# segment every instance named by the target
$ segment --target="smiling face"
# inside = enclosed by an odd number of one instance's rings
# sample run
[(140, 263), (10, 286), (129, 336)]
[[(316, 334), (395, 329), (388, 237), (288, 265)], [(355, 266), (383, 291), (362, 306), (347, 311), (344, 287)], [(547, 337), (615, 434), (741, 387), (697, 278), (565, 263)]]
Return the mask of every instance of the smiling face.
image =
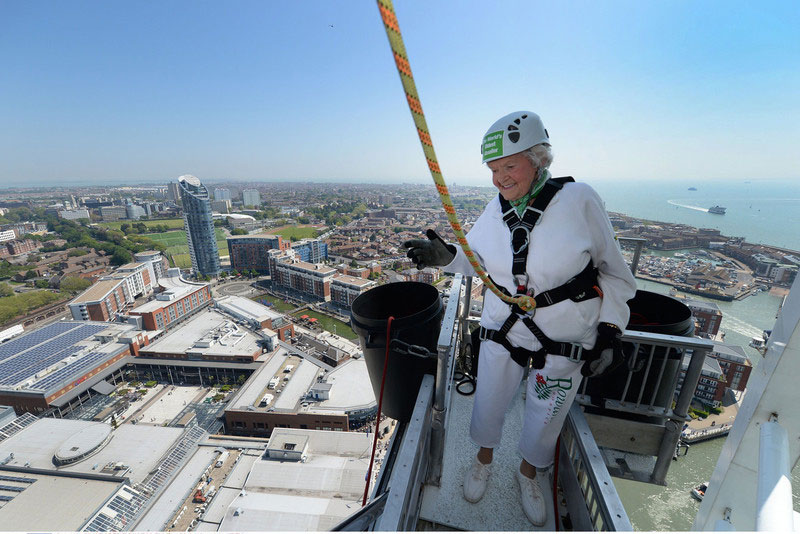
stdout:
[(538, 170), (532, 163), (528, 157), (522, 152), (492, 161), (487, 164), (492, 173), (492, 178), (493, 184), (499, 191), (503, 198), (509, 201), (516, 200), (522, 197), (530, 191), (532, 183), (537, 175)]

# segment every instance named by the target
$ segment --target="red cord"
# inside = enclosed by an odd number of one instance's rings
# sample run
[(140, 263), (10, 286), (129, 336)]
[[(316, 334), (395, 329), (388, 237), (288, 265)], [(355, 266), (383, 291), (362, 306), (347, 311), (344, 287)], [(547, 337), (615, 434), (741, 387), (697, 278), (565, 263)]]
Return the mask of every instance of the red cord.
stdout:
[(558, 498), (557, 486), (558, 482), (558, 467), (560, 451), (560, 440), (561, 442), (560, 435), (557, 440), (555, 454), (554, 465), (553, 488), (554, 518), (555, 531), (559, 531)]
[(366, 505), (371, 478), (371, 474), (372, 470), (379, 432), (381, 412), (382, 412), (382, 402), (388, 362), (390, 339), (391, 325), (394, 317), (390, 316), (387, 322), (385, 358), (383, 368), (376, 421), (376, 425), (373, 442), (371, 457), (368, 469), (365, 488), (362, 502), (362, 506)]

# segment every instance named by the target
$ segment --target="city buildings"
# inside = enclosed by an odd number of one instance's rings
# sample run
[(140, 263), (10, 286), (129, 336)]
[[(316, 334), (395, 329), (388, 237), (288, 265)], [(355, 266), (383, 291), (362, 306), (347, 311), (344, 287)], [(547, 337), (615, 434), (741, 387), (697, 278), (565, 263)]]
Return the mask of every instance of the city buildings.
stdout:
[(58, 217), (69, 220), (90, 219), (90, 215), (88, 209), (82, 209), (62, 210), (58, 212)]
[(167, 198), (172, 201), (176, 203), (180, 203), (181, 201), (180, 190), (179, 186), (177, 182), (170, 182), (167, 186)]
[(151, 251), (145, 251), (134, 253), (134, 258), (136, 262), (149, 263), (155, 278), (153, 281), (154, 283), (167, 274), (168, 263), (165, 257), (163, 257), (160, 251), (155, 250)]
[(349, 309), (356, 297), (368, 290), (377, 285), (376, 282), (367, 279), (340, 274), (336, 274), (333, 278), (330, 285), (331, 293), (331, 302), (345, 308)]
[(110, 274), (103, 276), (93, 285), (87, 289), (77, 297), (68, 305), (74, 320), (108, 321), (116, 319), (119, 314), (125, 314), (137, 297), (146, 297), (152, 293), (155, 282), (155, 276), (150, 263), (130, 263), (120, 267)]
[(307, 238), (291, 243), (291, 247), (297, 254), (298, 258), (302, 261), (309, 263), (320, 263), (328, 259), (328, 247), (326, 243), (319, 239)]
[(702, 336), (710, 338), (714, 338), (718, 333), (721, 323), (723, 315), (717, 304), (686, 297), (678, 298), (689, 307), (695, 320), (695, 336)]
[(72, 321), (60, 321), (21, 335), (0, 345), (0, 405), (13, 406), (17, 413), (28, 412), (38, 414), (51, 408), (61, 413), (69, 412), (81, 402), (80, 398), (92, 395), (88, 390), (96, 387), (108, 377), (117, 374), (128, 362), (127, 357), (149, 342), (147, 335), (139, 331), (132, 325), (120, 323)]
[(282, 251), (290, 248), (290, 242), (279, 236), (268, 234), (254, 234), (245, 236), (232, 236), (227, 238), (228, 249), (232, 270), (255, 270), (262, 274), (269, 274), (269, 251), (274, 250)]
[(154, 299), (130, 310), (129, 315), (142, 316), (142, 326), (148, 330), (160, 330), (169, 329), (180, 321), (206, 307), (211, 303), (211, 292), (208, 284), (191, 282), (181, 278), (179, 268), (171, 268), (166, 275), (158, 279), (159, 292)]
[(285, 315), (244, 297), (232, 296), (227, 296), (216, 299), (215, 304), (217, 308), (243, 322), (249, 327), (257, 331), (264, 329), (274, 332), (281, 341), (287, 341), (294, 337), (294, 324), (287, 319)]
[(300, 429), (345, 431), (360, 426), (376, 413), (377, 405), (364, 358), (348, 359), (334, 368), (322, 361), (316, 350), (306, 344), (292, 346), (293, 352), (302, 353), (301, 357), (281, 347), (254, 373), (230, 401), (225, 410), (226, 428), (230, 434), (260, 437), (270, 436), (274, 429), (287, 427)]
[(211, 207), (213, 212), (216, 213), (226, 214), (230, 213), (231, 209), (231, 201), (227, 199), (223, 200), (211, 200)]
[(289, 255), (288, 251), (281, 254), (270, 255), (270, 270), (273, 286), (282, 286), (286, 289), (294, 291), (307, 296), (326, 301), (331, 301), (331, 292), (330, 285), (337, 270), (320, 264), (313, 264), (300, 261), (293, 254)]
[(197, 315), (169, 333), (138, 351), (138, 355), (144, 358), (163, 360), (181, 360), (250, 363), (255, 362), (263, 352), (259, 337), (247, 330), (239, 327), (236, 323), (220, 313), (209, 309), (208, 311)]
[(231, 200), (231, 194), (229, 189), (225, 188), (214, 188), (214, 200), (220, 201), (221, 200)]
[(193, 272), (200, 275), (217, 276), (220, 270), (220, 263), (208, 190), (195, 176), (185, 175), (178, 179), (184, 214), (184, 222), (189, 248)]
[(127, 211), (125, 206), (118, 206), (113, 205), (109, 206), (100, 206), (100, 214), (103, 221), (115, 221), (127, 218)]
[(246, 189), (242, 191), (243, 205), (246, 207), (255, 207), (260, 206), (261, 203), (259, 190), (254, 189)]

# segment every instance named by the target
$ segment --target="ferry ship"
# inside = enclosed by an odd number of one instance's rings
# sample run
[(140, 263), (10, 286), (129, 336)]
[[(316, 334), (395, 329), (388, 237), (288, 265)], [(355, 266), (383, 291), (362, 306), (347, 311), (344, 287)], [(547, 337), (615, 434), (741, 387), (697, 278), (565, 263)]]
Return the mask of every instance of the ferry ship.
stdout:
[[(516, 492), (500, 488), (514, 488), (513, 474), (519, 463), (515, 442), (521, 427), (524, 401), (521, 388), (507, 416), (502, 444), (495, 449), (493, 479), (482, 501), (471, 505), (462, 497), (462, 479), (475, 453), (467, 434), (473, 398), (457, 392), (464, 378), (462, 367), (470, 338), (468, 327), (479, 319), (470, 315), (471, 278), (456, 275), (447, 294), (447, 303), (438, 340), (436, 374), (426, 374), (419, 387), (410, 421), (398, 423), (379, 473), (370, 491), (369, 503), (334, 529), (363, 531), (438, 530), (498, 531), (505, 530), (585, 530), (634, 530), (613, 483), (616, 477), (664, 486), (706, 355), (714, 347), (711, 340), (626, 330), (623, 339), (634, 345), (622, 391), (598, 400), (587, 394), (587, 385), (594, 379), (584, 380), (562, 430), (554, 468), (549, 474), (553, 492), (546, 494), (550, 511), (546, 525), (535, 529), (525, 518)], [(793, 531), (791, 469), (800, 456), (800, 415), (795, 412), (796, 378), (800, 369), (800, 282), (795, 282), (769, 339), (765, 356), (753, 378), (704, 494), (692, 530)], [(677, 366), (667, 365), (666, 351), (676, 351), (688, 365), (683, 375)], [(683, 386), (676, 392), (681, 375)]]
[(726, 208), (718, 205), (716, 205), (709, 208), (708, 209), (708, 213), (715, 214), (719, 214), (724, 215), (726, 212)]

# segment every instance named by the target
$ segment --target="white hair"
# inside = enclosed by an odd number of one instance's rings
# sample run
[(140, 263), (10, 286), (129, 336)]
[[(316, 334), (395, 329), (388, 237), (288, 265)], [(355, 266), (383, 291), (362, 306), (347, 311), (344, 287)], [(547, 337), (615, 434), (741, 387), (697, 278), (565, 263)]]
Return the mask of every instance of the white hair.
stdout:
[(552, 164), (553, 158), (552, 150), (550, 145), (546, 143), (541, 143), (530, 148), (523, 152), (525, 155), (537, 169), (547, 169)]

